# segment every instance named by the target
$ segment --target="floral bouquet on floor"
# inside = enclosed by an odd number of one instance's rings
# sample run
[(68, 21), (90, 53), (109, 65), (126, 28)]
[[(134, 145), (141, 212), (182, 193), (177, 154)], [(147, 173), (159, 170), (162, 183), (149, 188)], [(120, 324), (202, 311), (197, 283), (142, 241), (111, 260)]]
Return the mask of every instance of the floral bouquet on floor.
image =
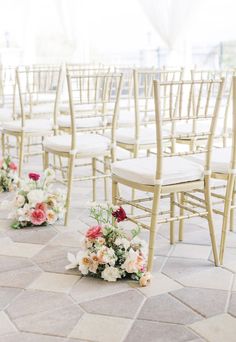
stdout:
[(17, 171), (17, 167), (15, 163), (10, 160), (12, 159), (8, 156), (0, 160), (0, 193), (5, 192), (10, 192), (16, 189), (17, 184), (18, 180)]
[(52, 183), (55, 179), (55, 172), (51, 169), (46, 169), (42, 178), (38, 173), (29, 173), (27, 180), (20, 181), (19, 188), (13, 201), (13, 209), (9, 217), (15, 220), (11, 226), (11, 227), (17, 229), (35, 226), (44, 226), (54, 224), (58, 220), (63, 218), (65, 202), (65, 196), (63, 192), (59, 190), (56, 191), (52, 189)]
[(68, 259), (71, 263), (65, 268), (68, 269), (78, 268), (82, 275), (87, 275), (97, 277), (112, 282), (122, 278), (129, 278), (139, 281), (141, 286), (146, 286), (150, 279), (150, 275), (146, 270), (146, 260), (147, 250), (145, 241), (141, 240), (138, 236), (140, 232), (140, 227), (136, 226), (131, 232), (125, 232), (118, 224), (127, 218), (125, 211), (122, 207), (115, 207), (108, 204), (103, 205), (99, 204), (91, 208), (90, 216), (97, 221), (97, 225), (90, 227), (87, 232), (82, 246), (82, 250), (75, 255), (68, 253)]

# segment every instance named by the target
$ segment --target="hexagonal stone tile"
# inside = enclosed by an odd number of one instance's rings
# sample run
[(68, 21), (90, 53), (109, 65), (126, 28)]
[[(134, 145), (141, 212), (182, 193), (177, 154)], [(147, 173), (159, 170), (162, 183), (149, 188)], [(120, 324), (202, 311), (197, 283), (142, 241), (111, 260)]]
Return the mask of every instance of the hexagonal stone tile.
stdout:
[(228, 311), (230, 314), (236, 317), (236, 293), (232, 293), (230, 299)]
[(187, 276), (191, 276), (196, 273), (200, 271), (206, 270), (214, 268), (213, 264), (210, 262), (206, 260), (194, 259), (174, 258), (170, 257), (167, 261), (162, 270), (162, 272), (171, 278), (179, 281), (182, 277)]
[(72, 286), (81, 278), (75, 275), (67, 275), (54, 273), (50, 273), (44, 272), (32, 283), (30, 285), (28, 288), (33, 289), (48, 291), (59, 292), (64, 293), (68, 293), (72, 287)]
[(19, 230), (10, 229), (4, 233), (14, 241), (17, 242), (29, 243), (36, 244), (45, 244), (58, 234), (57, 233), (53, 227), (49, 226), (48, 227), (32, 228), (25, 228), (19, 231)]
[(7, 313), (13, 320), (20, 317), (33, 315), (50, 310), (54, 310), (58, 308), (65, 307), (74, 303), (67, 295), (60, 293), (42, 291), (32, 290), (25, 290), (7, 309)]
[(64, 338), (53, 336), (37, 334), (26, 333), (22, 332), (22, 333), (13, 334), (2, 337), (0, 337), (0, 342), (67, 342)]
[(212, 289), (198, 288), (182, 288), (182, 289), (172, 292), (173, 297), (174, 296), (198, 312), (202, 315), (206, 317), (211, 317), (209, 316), (217, 315), (224, 312), (226, 303), (228, 296), (228, 292), (226, 291)]
[(192, 332), (183, 326), (179, 325), (163, 323), (154, 322), (141, 320), (136, 320), (124, 342), (132, 342), (136, 341), (141, 342), (175, 342), (184, 342), (197, 341), (197, 336)]
[(236, 318), (233, 317), (227, 314), (222, 314), (217, 316), (216, 316), (197, 322), (194, 323), (190, 325), (191, 329), (193, 330), (208, 341), (211, 342), (220, 342), (224, 341), (231, 342), (235, 342), (236, 330)]
[(153, 321), (173, 323), (180, 324), (188, 324), (196, 321), (202, 319), (202, 317), (192, 310), (170, 295), (166, 294), (148, 298), (144, 304), (138, 316), (138, 319), (149, 320)]
[(84, 237), (79, 231), (74, 231), (72, 232), (68, 232), (58, 233), (56, 237), (49, 242), (49, 245), (68, 246), (79, 248), (80, 248), (81, 244), (81, 242)]
[(26, 331), (36, 333), (46, 334), (65, 337), (69, 334), (78, 322), (83, 313), (81, 309), (76, 305), (71, 305), (59, 308), (51, 307), (50, 311), (46, 311), (17, 318), (14, 322), (18, 328), (22, 331)]
[(20, 257), (6, 256), (4, 256), (0, 255), (0, 272), (4, 272), (14, 270), (16, 270), (20, 268), (24, 268), (28, 267), (33, 266), (33, 263), (28, 260), (28, 259)]
[(84, 302), (79, 305), (87, 312), (95, 314), (101, 314), (111, 316), (116, 316), (126, 318), (133, 318), (137, 312), (140, 306), (144, 302), (144, 297), (135, 290), (131, 290), (98, 299), (92, 300), (88, 302)]
[(17, 330), (8, 317), (5, 313), (6, 312), (0, 311), (0, 336), (3, 336), (17, 331)]
[(61, 246), (53, 246), (49, 245), (51, 246), (47, 246), (36, 255), (33, 259), (37, 264), (40, 264), (55, 260), (61, 259), (63, 258), (67, 259), (66, 257), (68, 252), (74, 253), (78, 252), (78, 248), (73, 247)]
[(185, 244), (181, 243), (183, 244), (177, 244), (174, 248), (173, 252), (171, 254), (172, 257), (193, 258), (196, 259), (208, 259), (209, 256), (211, 251), (211, 247), (209, 246), (205, 246), (189, 244)]
[(129, 329), (132, 323), (132, 320), (122, 318), (102, 316), (98, 315), (84, 314), (80, 320), (71, 333), (70, 337), (74, 338), (78, 338), (82, 340), (86, 340), (100, 342), (119, 342), (123, 340)]
[(191, 275), (186, 275), (179, 279), (180, 283), (181, 283), (186, 286), (195, 287), (209, 288), (223, 290), (229, 290), (233, 276), (234, 275), (230, 272), (222, 268), (216, 267), (212, 267), (211, 269), (205, 270), (195, 273)]
[(110, 283), (105, 281), (101, 279), (97, 279), (90, 277), (82, 277), (77, 284), (76, 282), (75, 286), (72, 289), (70, 293), (73, 299), (80, 303), (81, 302), (89, 301), (90, 300), (108, 296), (109, 295), (115, 294), (130, 289), (130, 287), (127, 281), (123, 280), (122, 281), (118, 281), (115, 283)]
[(41, 244), (22, 243), (20, 242), (9, 242), (9, 243), (2, 245), (1, 244), (0, 253), (2, 255), (20, 257), (31, 258), (35, 255), (39, 253), (39, 251), (45, 246)]
[(0, 310), (3, 310), (7, 304), (8, 305), (22, 290), (21, 289), (6, 287), (0, 287)]
[(0, 275), (0, 286), (7, 286), (12, 287), (12, 286), (21, 288), (25, 288), (26, 287), (35, 279), (42, 273), (38, 266), (32, 266), (11, 270), (7, 272), (1, 272)]
[(146, 296), (149, 297), (165, 293), (182, 288), (180, 284), (161, 273), (153, 273), (152, 276), (150, 283), (145, 287), (140, 287), (139, 283), (137, 282), (129, 282), (130, 286), (136, 288)]

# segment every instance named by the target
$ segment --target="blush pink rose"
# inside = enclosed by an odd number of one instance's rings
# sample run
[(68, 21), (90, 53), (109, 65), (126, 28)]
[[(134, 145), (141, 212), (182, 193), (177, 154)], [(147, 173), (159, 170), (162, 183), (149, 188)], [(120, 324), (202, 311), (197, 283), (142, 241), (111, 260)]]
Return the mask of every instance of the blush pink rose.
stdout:
[(9, 164), (9, 168), (12, 170), (16, 171), (17, 170), (17, 166), (14, 162), (10, 162)]
[(35, 209), (34, 212), (33, 210), (30, 216), (31, 223), (35, 225), (42, 225), (46, 220), (46, 214), (43, 210), (39, 209)]
[(101, 237), (102, 235), (102, 227), (98, 225), (97, 226), (93, 226), (87, 231), (86, 236), (89, 239), (96, 239), (97, 237)]
[(42, 202), (41, 203), (37, 203), (35, 207), (35, 210), (41, 210), (45, 212), (47, 211), (47, 204)]
[(33, 181), (38, 181), (40, 177), (41, 176), (37, 173), (29, 173), (29, 175), (28, 175), (30, 179), (35, 180)]

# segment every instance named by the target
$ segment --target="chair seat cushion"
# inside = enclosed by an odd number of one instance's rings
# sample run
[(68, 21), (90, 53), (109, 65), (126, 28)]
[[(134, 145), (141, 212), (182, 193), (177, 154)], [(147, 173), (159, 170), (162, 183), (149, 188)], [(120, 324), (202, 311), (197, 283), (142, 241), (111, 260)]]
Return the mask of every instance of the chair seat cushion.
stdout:
[[(135, 137), (135, 129), (134, 127), (130, 128), (126, 127), (128, 128), (118, 128), (116, 132), (116, 139), (117, 143), (120, 143), (129, 144), (133, 145), (137, 143)], [(156, 133), (155, 126), (151, 125), (147, 127), (141, 127), (140, 130), (140, 134), (139, 143), (142, 144), (156, 144)]]
[[(110, 144), (109, 139), (103, 136), (96, 134), (77, 134), (77, 149), (76, 147), (77, 154), (81, 154), (81, 155), (86, 157), (104, 155), (110, 148)], [(45, 138), (44, 147), (47, 149), (53, 150), (57, 152), (69, 152), (71, 149), (71, 135), (59, 135), (57, 136), (50, 137), (46, 139)]]
[[(129, 181), (147, 185), (154, 185), (155, 181), (156, 165), (156, 157), (149, 157), (147, 158), (137, 158), (126, 160), (118, 161), (112, 164), (112, 174)], [(166, 157), (163, 161), (163, 185), (168, 185), (177, 184), (185, 182), (195, 181), (203, 179), (204, 170), (203, 166), (181, 157)]]
[[(75, 111), (88, 112), (94, 111), (95, 107), (95, 105), (93, 104), (84, 104), (76, 105), (75, 103)], [(63, 103), (65, 104), (61, 104), (59, 108), (59, 111), (64, 114), (69, 114), (70, 110), (69, 103)]]
[(0, 107), (0, 122), (2, 122), (11, 121), (12, 119), (13, 113), (13, 109), (9, 107)]
[[(30, 119), (25, 121), (25, 126), (24, 131), (30, 133), (35, 132), (39, 133), (41, 130), (43, 136), (43, 132), (49, 131), (52, 130), (53, 125), (52, 124), (49, 120), (43, 119)], [(20, 120), (11, 120), (13, 121), (5, 122), (3, 125), (3, 129), (6, 130), (14, 132), (19, 132), (23, 131)]]
[[(218, 173), (227, 174), (229, 170), (229, 168), (231, 157), (231, 148), (229, 147), (227, 148), (215, 148), (212, 153), (211, 168), (212, 171)], [(203, 153), (198, 153), (200, 154), (195, 154), (187, 156), (185, 158), (201, 165), (204, 165), (205, 158), (205, 154)]]
[[(102, 119), (99, 117), (94, 117), (92, 118), (86, 118), (76, 119), (76, 127), (79, 128), (84, 128), (97, 127), (101, 127), (102, 125)], [(62, 115), (58, 118), (57, 122), (59, 127), (68, 128), (72, 127), (71, 126), (71, 119), (69, 115)]]

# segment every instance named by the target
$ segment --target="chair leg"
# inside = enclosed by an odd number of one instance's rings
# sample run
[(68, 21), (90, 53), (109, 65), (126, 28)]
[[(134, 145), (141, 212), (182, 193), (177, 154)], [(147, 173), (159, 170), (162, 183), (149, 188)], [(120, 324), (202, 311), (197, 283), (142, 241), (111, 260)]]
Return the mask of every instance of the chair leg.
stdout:
[[(183, 233), (184, 225), (184, 221), (183, 219), (179, 221), (179, 235), (178, 237), (179, 241), (183, 241)], [(180, 204), (183, 205), (185, 200), (185, 198), (184, 193), (181, 193), (180, 196)], [(183, 216), (184, 214), (184, 209), (182, 208), (180, 208), (180, 216)]]
[[(93, 196), (93, 202), (97, 201), (96, 200), (96, 178), (93, 178), (92, 180)], [(96, 177), (96, 158), (92, 158), (92, 176), (95, 177)]]
[(158, 213), (159, 209), (160, 195), (160, 186), (154, 191), (152, 207), (151, 221), (149, 237), (148, 257), (147, 269), (150, 273), (151, 272), (153, 268), (154, 252), (156, 235), (157, 223)]
[(219, 258), (220, 260), (220, 264), (223, 264), (224, 253), (225, 247), (226, 237), (228, 226), (230, 213), (232, 213), (231, 207), (233, 192), (234, 188), (235, 176), (231, 175), (229, 181), (228, 179), (227, 186), (225, 196), (224, 211), (223, 220), (221, 237), (220, 250), (220, 254)]
[[(104, 179), (104, 193), (105, 201), (108, 201), (108, 188), (109, 186), (108, 181), (108, 177), (106, 177)], [(109, 169), (110, 171), (109, 163), (109, 159), (108, 157), (104, 157), (104, 174), (107, 176), (109, 175)]]
[(19, 176), (20, 178), (22, 174), (22, 170), (24, 159), (24, 134), (21, 134), (20, 139), (19, 154)]
[(118, 185), (116, 181), (112, 180), (112, 204), (115, 205), (117, 204), (118, 186)]
[(71, 200), (71, 193), (73, 180), (74, 166), (75, 157), (74, 155), (70, 155), (69, 158), (68, 176), (67, 189), (67, 194), (65, 206), (66, 211), (65, 215), (64, 224), (66, 227), (68, 224), (69, 212)]
[[(170, 216), (172, 219), (175, 215), (175, 203), (174, 205), (175, 197), (175, 193), (171, 193), (170, 196)], [(170, 244), (174, 244), (175, 242), (175, 223), (174, 221), (170, 221)]]
[(213, 219), (212, 202), (211, 196), (210, 181), (210, 176), (206, 176), (205, 181), (204, 193), (206, 206), (207, 212), (207, 217), (210, 235), (212, 247), (213, 254), (214, 258), (215, 266), (219, 266), (219, 261), (217, 249), (215, 234), (214, 223)]
[(45, 150), (43, 155), (44, 157), (44, 169), (47, 169), (49, 166), (49, 153), (46, 151)]
[(5, 135), (6, 134), (2, 133), (1, 141), (2, 145), (2, 155), (4, 158), (5, 154)]
[[(235, 213), (235, 209), (233, 207), (230, 212), (230, 231), (232, 231), (233, 233), (234, 229)], [(234, 206), (236, 201), (236, 184), (234, 184), (234, 187), (232, 195), (232, 206)]]

